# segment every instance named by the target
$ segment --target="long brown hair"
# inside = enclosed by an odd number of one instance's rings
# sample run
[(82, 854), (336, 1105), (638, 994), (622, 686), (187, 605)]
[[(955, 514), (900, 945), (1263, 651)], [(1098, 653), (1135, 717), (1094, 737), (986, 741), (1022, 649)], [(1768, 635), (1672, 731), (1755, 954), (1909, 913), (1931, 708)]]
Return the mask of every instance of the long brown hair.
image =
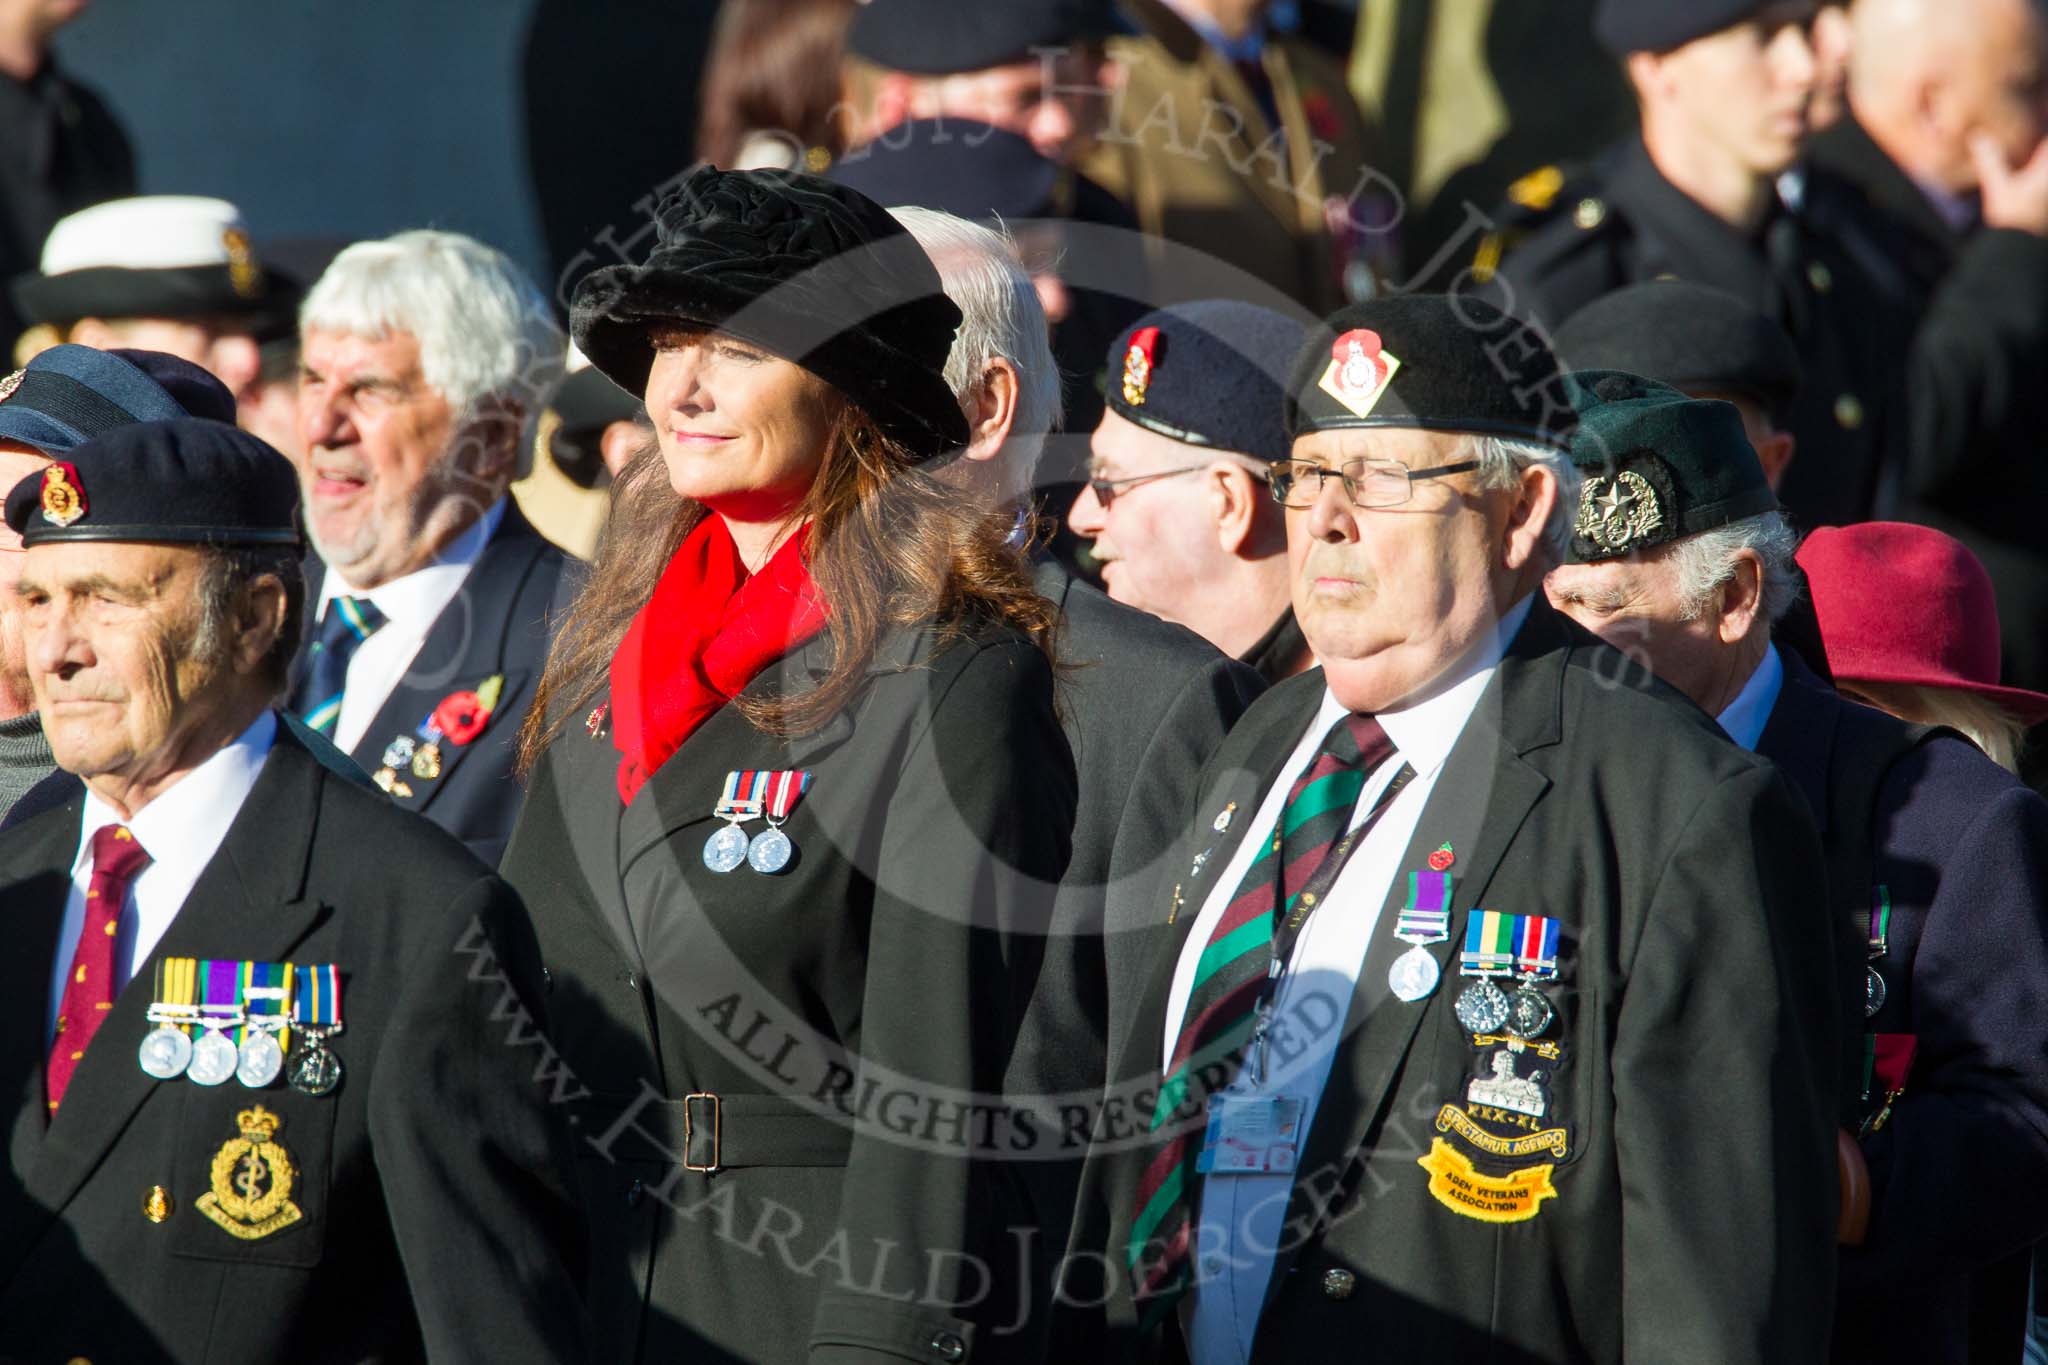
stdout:
[[(808, 570), (828, 609), (835, 664), (818, 686), (794, 695), (746, 696), (734, 702), (757, 728), (780, 735), (813, 731), (850, 703), (861, 687), (884, 631), (933, 621), (941, 646), (976, 624), (1008, 624), (1053, 658), (1058, 611), (1035, 590), (1022, 553), (1009, 543), (1014, 520), (1008, 510), (988, 512), (920, 466), (915, 456), (887, 436), (860, 408), (846, 402), (830, 436), (818, 474), (791, 518), (811, 521)], [(702, 503), (675, 494), (659, 447), (650, 441), (613, 485), (610, 520), (587, 582), (557, 631), (535, 698), (520, 732), (519, 768), (528, 772), (568, 722), (607, 687), (612, 656), (682, 541), (708, 512)]]
[(785, 133), (803, 149), (821, 147), (833, 157), (844, 150), (846, 131), (839, 115), (840, 71), (846, 32), (856, 9), (855, 0), (725, 0), (715, 25), (705, 67), (697, 143), (698, 158), (729, 169), (748, 136), (757, 132)]

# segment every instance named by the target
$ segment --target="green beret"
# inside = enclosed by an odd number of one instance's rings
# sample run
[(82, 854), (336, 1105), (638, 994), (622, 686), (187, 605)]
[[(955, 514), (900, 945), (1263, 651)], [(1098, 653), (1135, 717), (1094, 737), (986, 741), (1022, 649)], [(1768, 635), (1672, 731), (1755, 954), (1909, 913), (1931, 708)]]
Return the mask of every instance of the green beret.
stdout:
[(1575, 562), (1595, 562), (1649, 549), (1776, 509), (1778, 505), (1735, 407), (1725, 401), (1692, 399), (1664, 383), (1617, 371), (1585, 370), (1572, 376), (1578, 423), (1570, 444), (1570, 457), (1585, 478), (1568, 557)]

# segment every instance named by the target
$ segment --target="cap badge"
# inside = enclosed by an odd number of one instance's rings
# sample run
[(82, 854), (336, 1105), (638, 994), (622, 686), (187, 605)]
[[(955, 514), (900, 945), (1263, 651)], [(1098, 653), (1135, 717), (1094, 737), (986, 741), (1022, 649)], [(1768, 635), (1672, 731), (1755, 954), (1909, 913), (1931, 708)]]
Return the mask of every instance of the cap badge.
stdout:
[(1592, 478), (1586, 481), (1573, 531), (1601, 551), (1612, 553), (1627, 550), (1662, 527), (1665, 518), (1655, 489), (1645, 478), (1631, 470)]
[(41, 501), (42, 514), (47, 521), (59, 527), (69, 527), (87, 513), (88, 505), (74, 465), (67, 462), (57, 462), (45, 467)]
[(261, 288), (261, 273), (248, 233), (241, 228), (230, 227), (223, 230), (222, 239), (227, 258), (230, 284), (238, 296), (253, 299), (259, 295)]
[(1161, 331), (1157, 326), (1149, 326), (1134, 332), (1125, 355), (1122, 385), (1122, 392), (1125, 403), (1130, 406), (1142, 406), (1145, 402), (1151, 376), (1156, 363)]
[(1368, 329), (1354, 329), (1339, 336), (1332, 347), (1332, 358), (1319, 383), (1319, 387), (1359, 418), (1369, 416), (1402, 364), (1398, 358), (1383, 349), (1379, 334)]
[(0, 402), (5, 402), (18, 388), (22, 382), (25, 374), (25, 369), (18, 369), (12, 373), (0, 378)]

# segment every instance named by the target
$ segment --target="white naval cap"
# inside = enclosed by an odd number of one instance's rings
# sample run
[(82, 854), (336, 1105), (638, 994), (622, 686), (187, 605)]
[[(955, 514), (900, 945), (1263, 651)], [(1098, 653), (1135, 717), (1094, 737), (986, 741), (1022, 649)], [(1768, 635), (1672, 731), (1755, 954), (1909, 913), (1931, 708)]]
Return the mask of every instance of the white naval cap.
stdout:
[(113, 200), (80, 210), (57, 221), (44, 242), (39, 271), (15, 279), (13, 289), (25, 315), (38, 322), (69, 322), (85, 316), (167, 317), (258, 312), (273, 305), (276, 286), (255, 255), (251, 235), (239, 208), (224, 200), (204, 196), (160, 195)]

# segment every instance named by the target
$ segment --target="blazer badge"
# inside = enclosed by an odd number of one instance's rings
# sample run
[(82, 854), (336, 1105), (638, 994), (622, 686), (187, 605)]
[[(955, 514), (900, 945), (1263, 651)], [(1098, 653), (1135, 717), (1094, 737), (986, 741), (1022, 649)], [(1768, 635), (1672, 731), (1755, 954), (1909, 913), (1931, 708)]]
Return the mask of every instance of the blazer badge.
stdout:
[(303, 1213), (290, 1198), (297, 1174), (288, 1150), (273, 1140), (282, 1120), (259, 1104), (236, 1115), (240, 1135), (227, 1141), (213, 1158), (210, 1170), (211, 1189), (196, 1200), (196, 1208), (230, 1235), (244, 1241), (260, 1240), (300, 1221)]

